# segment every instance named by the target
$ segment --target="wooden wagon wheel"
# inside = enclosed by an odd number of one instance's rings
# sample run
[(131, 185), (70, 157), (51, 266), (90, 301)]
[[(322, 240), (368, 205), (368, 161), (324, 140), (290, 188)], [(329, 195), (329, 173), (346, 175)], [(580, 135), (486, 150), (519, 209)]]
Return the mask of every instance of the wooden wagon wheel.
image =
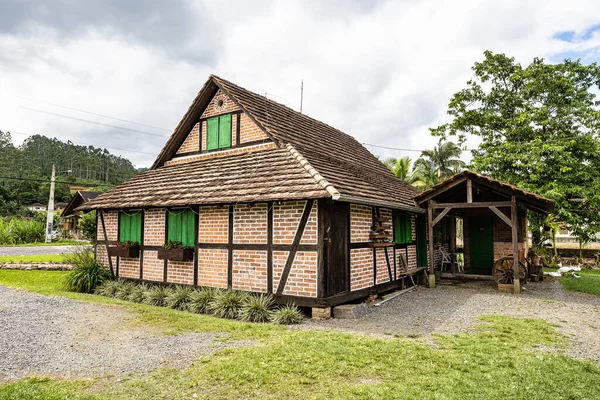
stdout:
[[(513, 267), (514, 261), (513, 257), (505, 257), (498, 260), (494, 262), (494, 278), (497, 283), (506, 284), (510, 284), (514, 283), (514, 272)], [(527, 269), (525, 265), (519, 260), (519, 278), (520, 282), (524, 283), (527, 275)]]

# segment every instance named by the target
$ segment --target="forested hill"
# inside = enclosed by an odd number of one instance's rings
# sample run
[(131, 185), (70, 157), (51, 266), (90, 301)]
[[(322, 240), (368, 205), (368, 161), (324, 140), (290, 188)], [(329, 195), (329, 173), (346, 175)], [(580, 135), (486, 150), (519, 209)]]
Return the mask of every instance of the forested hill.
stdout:
[[(89, 187), (96, 191), (104, 191), (127, 180), (139, 172), (129, 160), (112, 154), (108, 150), (96, 147), (78, 145), (39, 135), (30, 136), (18, 147), (14, 146), (10, 133), (0, 131), (0, 216), (22, 213), (22, 205), (38, 202), (43, 204), (48, 201), (50, 177), (53, 163), (56, 168), (57, 181), (69, 182), (73, 185)], [(56, 183), (55, 201), (69, 201), (71, 197), (68, 184)]]

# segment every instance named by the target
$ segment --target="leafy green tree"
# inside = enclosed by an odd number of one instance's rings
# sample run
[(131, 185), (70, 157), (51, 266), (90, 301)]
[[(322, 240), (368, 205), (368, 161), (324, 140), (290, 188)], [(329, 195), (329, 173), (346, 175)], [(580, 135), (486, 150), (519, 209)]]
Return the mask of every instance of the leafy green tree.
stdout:
[(413, 173), (415, 179), (413, 183), (414, 186), (423, 190), (425, 190), (431, 187), (440, 182), (440, 178), (438, 170), (431, 160), (420, 158), (415, 162)]
[[(481, 139), (479, 148), (473, 151), (472, 165), (474, 169), (552, 199), (556, 202), (556, 222), (567, 223), (570, 231), (578, 233), (582, 242), (600, 230), (600, 146), (597, 136), (600, 126), (600, 113), (596, 96), (600, 81), (600, 67), (595, 63), (585, 65), (578, 61), (566, 60), (557, 64), (549, 64), (536, 57), (530, 65), (523, 66), (505, 55), (485, 51), (483, 61), (474, 63), (474, 77), (468, 81), (465, 88), (454, 94), (450, 101), (448, 112), (453, 121), (431, 130), (433, 134), (443, 137), (457, 136), (461, 145), (469, 135)], [(532, 231), (539, 231), (539, 226)]]
[(411, 184), (414, 183), (417, 178), (414, 175), (411, 170), (412, 160), (408, 157), (396, 158), (390, 157), (383, 160), (383, 164), (391, 171), (393, 172), (395, 176)]
[(96, 210), (83, 214), (80, 219), (78, 224), (78, 228), (82, 233), (85, 238), (95, 243), (97, 229)]
[[(429, 169), (434, 168), (440, 181), (452, 175), (457, 171), (464, 167), (464, 162), (459, 159), (462, 153), (462, 149), (456, 144), (450, 141), (444, 143), (441, 138), (432, 150), (426, 150), (422, 152), (417, 164), (421, 164)], [(424, 164), (420, 160), (426, 160), (429, 162)]]

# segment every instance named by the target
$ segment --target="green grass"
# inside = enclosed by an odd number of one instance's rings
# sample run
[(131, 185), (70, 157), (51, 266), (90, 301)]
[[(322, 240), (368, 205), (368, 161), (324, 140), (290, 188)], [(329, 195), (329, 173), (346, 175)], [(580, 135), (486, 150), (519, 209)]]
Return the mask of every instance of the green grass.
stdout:
[(31, 247), (36, 246), (34, 247), (41, 246), (60, 246), (83, 245), (89, 245), (90, 243), (85, 241), (81, 241), (66, 239), (60, 239), (53, 242), (48, 243), (42, 242), (24, 243), (20, 244), (0, 245), (0, 247)]
[(63, 254), (47, 254), (43, 255), (17, 256), (0, 256), (0, 263), (62, 263), (66, 262), (65, 255)]
[[(419, 339), (413, 340), (402, 338), (379, 339), (357, 334), (285, 329), (270, 325), (249, 325), (269, 329), (269, 334), (260, 335), (258, 330), (245, 337), (255, 337), (254, 345), (230, 348), (203, 358), (186, 368), (157, 370), (147, 375), (135, 376), (118, 381), (110, 378), (95, 380), (26, 379), (0, 387), (0, 399), (191, 399), (196, 394), (199, 399), (255, 398), (266, 399), (389, 399), (393, 398), (412, 399), (595, 399), (600, 391), (600, 365), (589, 361), (577, 360), (560, 353), (567, 343), (548, 322), (537, 319), (526, 319), (497, 316), (481, 317), (481, 325), (471, 334), (433, 335), (434, 347)], [(140, 306), (165, 324), (180, 324), (184, 314), (191, 317), (182, 327), (198, 331), (198, 325), (212, 324), (215, 329), (248, 325), (237, 321), (223, 320), (158, 307)], [(0, 271), (0, 283), (23, 287), (42, 293), (65, 294), (56, 288), (56, 279), (49, 275), (58, 273), (6, 274)], [(74, 298), (88, 299), (92, 297), (115, 304), (125, 303), (96, 296), (70, 294)], [(138, 310), (135, 305), (129, 309)]]
[[(584, 269), (576, 273), (582, 277), (578, 278), (575, 278), (567, 276), (560, 277), (561, 284), (569, 291), (579, 292), (596, 295), (600, 296), (600, 270)], [(545, 271), (556, 271), (556, 269), (545, 269)]]

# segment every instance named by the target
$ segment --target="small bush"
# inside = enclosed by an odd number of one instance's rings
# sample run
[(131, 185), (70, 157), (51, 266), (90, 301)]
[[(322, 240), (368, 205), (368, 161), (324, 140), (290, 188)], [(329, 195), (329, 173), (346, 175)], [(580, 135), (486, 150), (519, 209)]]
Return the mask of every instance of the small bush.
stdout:
[(119, 281), (111, 280), (105, 280), (103, 284), (97, 287), (94, 292), (96, 294), (108, 297), (114, 297), (119, 288), (120, 288), (121, 284)]
[(277, 324), (284, 325), (300, 324), (304, 320), (304, 316), (297, 306), (292, 304), (289, 304), (285, 306), (274, 311), (271, 321)]
[(210, 307), (219, 293), (219, 289), (209, 288), (203, 288), (194, 291), (189, 295), (188, 310), (195, 313), (207, 313), (211, 312)]
[(72, 264), (73, 268), (66, 277), (65, 286), (67, 290), (83, 293), (92, 293), (96, 287), (100, 285), (109, 278), (109, 273), (103, 266), (96, 262), (93, 252), (90, 248), (80, 247), (73, 254), (65, 255), (66, 262)]
[(144, 284), (138, 284), (140, 285), (135, 285), (135, 286), (128, 298), (128, 300), (132, 302), (139, 303), (143, 302), (145, 294), (149, 289), (148, 285)]
[(165, 302), (171, 291), (171, 289), (167, 287), (161, 285), (157, 285), (152, 287), (147, 291), (145, 292), (144, 299), (144, 303), (151, 305), (158, 306), (164, 306)]
[(246, 293), (238, 291), (228, 290), (221, 291), (210, 305), (210, 309), (215, 316), (221, 318), (235, 319), (238, 318), (240, 309), (246, 300), (248, 296)]
[(123, 281), (121, 285), (118, 288), (114, 296), (114, 298), (121, 300), (129, 300), (129, 298), (135, 289), (136, 285), (132, 283)]
[(170, 292), (168, 296), (165, 301), (165, 305), (171, 308), (179, 310), (186, 310), (188, 307), (188, 303), (193, 290), (190, 286), (178, 286)]
[(273, 312), (272, 308), (274, 303), (274, 299), (272, 295), (266, 295), (262, 294), (258, 296), (249, 296), (242, 306), (239, 313), (239, 319), (250, 322), (268, 322), (272, 317)]

